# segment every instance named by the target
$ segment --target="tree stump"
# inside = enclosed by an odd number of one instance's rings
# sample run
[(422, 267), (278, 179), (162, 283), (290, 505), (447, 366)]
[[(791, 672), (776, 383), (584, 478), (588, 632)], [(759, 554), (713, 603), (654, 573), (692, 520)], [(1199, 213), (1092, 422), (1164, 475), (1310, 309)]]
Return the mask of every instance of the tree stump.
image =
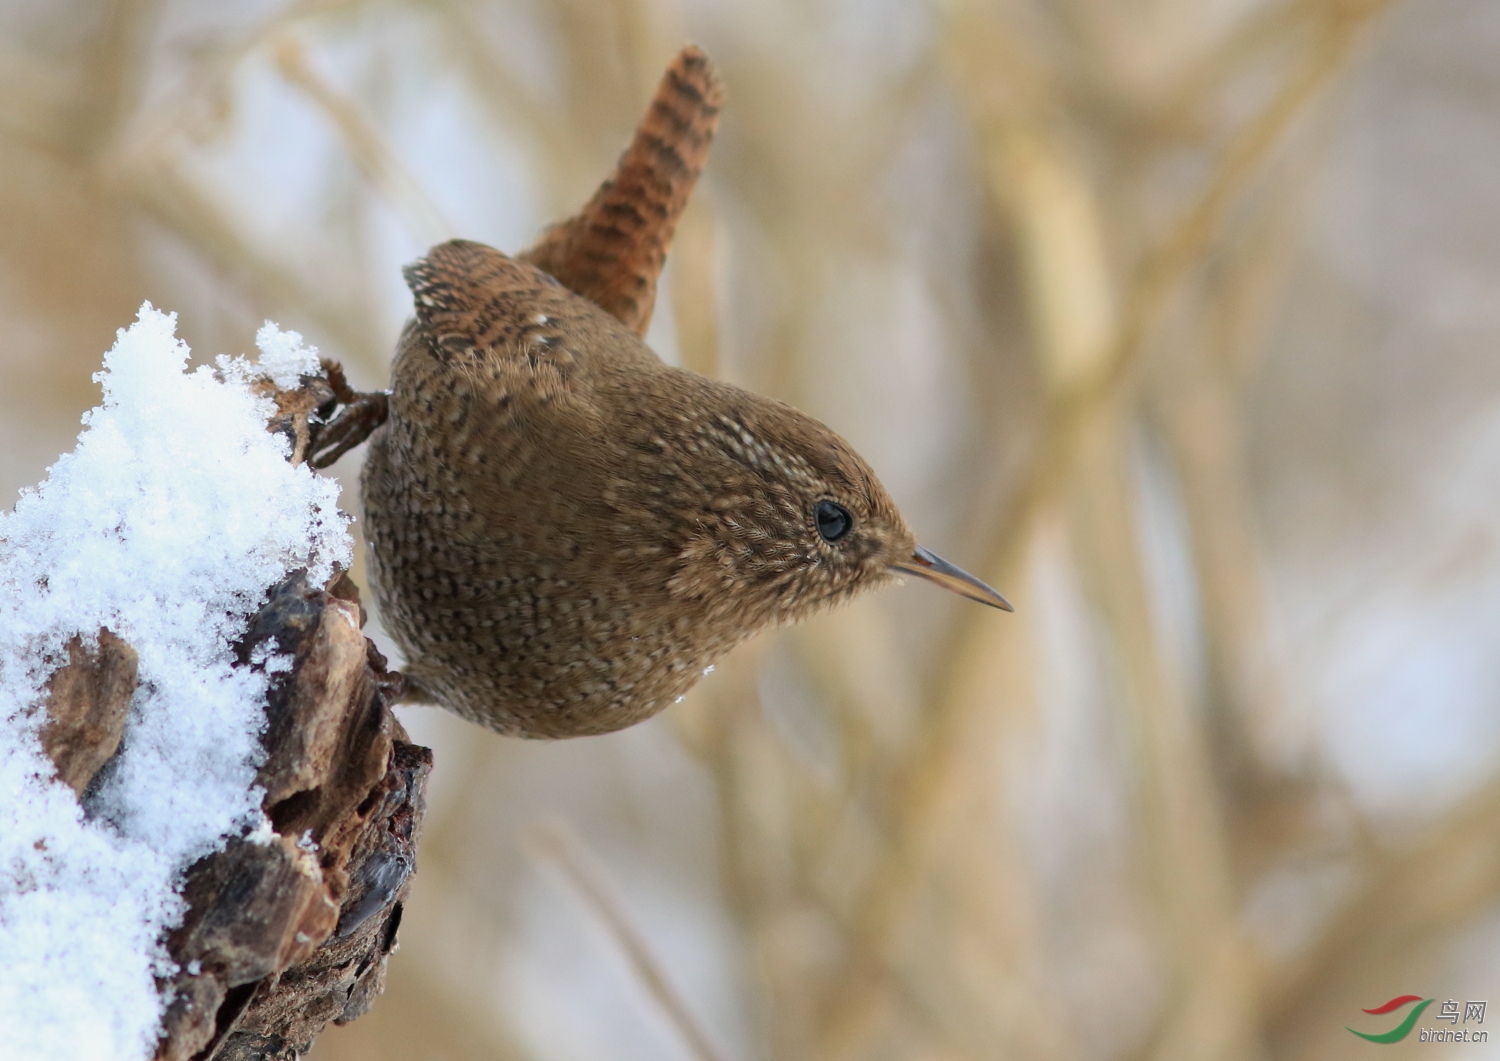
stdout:
[[(412, 877), (431, 752), (411, 743), (390, 709), (400, 692), (400, 678), (361, 632), (364, 616), (356, 588), (344, 572), (318, 587), (300, 570), (273, 587), (236, 648), (237, 665), (272, 670), (264, 737), (265, 758), (257, 776), (269, 827), (235, 839), (188, 869), (182, 891), (186, 914), (165, 942), (179, 970), (158, 983), (166, 1004), (156, 1061), (291, 1061), (305, 1052), (329, 1021), (344, 1023), (362, 1015), (382, 989)], [(43, 744), (62, 779), (88, 804), (90, 786), (116, 752), (136, 680), (134, 651), (106, 629), (93, 649), (76, 640), (49, 685)], [(278, 409), (267, 428), (289, 439), (293, 463), (306, 459), (341, 403), (327, 377), (304, 377), (295, 391), (261, 385)]]

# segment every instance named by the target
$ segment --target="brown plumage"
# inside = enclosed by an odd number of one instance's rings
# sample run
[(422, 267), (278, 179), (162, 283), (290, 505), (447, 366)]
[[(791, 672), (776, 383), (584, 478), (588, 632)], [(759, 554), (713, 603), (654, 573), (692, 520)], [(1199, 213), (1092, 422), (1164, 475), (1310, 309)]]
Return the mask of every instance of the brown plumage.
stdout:
[(408, 657), (407, 675), (416, 693), (501, 732), (535, 738), (606, 733), (641, 720), (682, 695), (718, 656), (766, 625), (793, 620), (910, 572), (1006, 608), (992, 590), (916, 546), (913, 535), (867, 464), (834, 431), (781, 403), (663, 364), (642, 342), (667, 245), (714, 131), (722, 90), (703, 53), (691, 47), (676, 57), (617, 172), (578, 217), (549, 231), (538, 247), (514, 259), (479, 243), (451, 240), (405, 270), (418, 313), (403, 334), (393, 370), (388, 421), (374, 434), (362, 481), (371, 581), (387, 627)]
[(549, 229), (537, 244), (517, 257), (552, 275), (567, 288), (595, 303), (641, 337), (645, 335), (654, 306), (656, 282), (663, 266), (676, 224), (705, 163), (723, 99), (723, 86), (703, 51), (688, 45), (670, 63), (647, 112), (615, 170), (578, 215)]

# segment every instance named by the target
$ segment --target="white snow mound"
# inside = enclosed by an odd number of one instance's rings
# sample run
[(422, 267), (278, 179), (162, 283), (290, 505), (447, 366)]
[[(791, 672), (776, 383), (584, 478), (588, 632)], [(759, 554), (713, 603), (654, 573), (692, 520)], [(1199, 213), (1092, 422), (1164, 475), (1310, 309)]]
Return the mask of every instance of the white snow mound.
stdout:
[[(54, 1061), (149, 1058), (163, 1009), (153, 978), (174, 971), (161, 938), (181, 918), (180, 877), (190, 863), (218, 847), (226, 836), (261, 825), (260, 792), (253, 785), (264, 718), (265, 676), (232, 668), (231, 646), (270, 587), (300, 566), (319, 584), (352, 555), (346, 517), (337, 510), (337, 483), (287, 463), (287, 442), (264, 430), (272, 403), (253, 395), (246, 381), (256, 369), (240, 357), (185, 372), (189, 348), (175, 337), (176, 318), (145, 305), (104, 359), (102, 404), (86, 414), (76, 450), (60, 458), (40, 487), (23, 492), (10, 515), (0, 515), (0, 1041), (8, 1058)], [(91, 640), (102, 626), (124, 638), (139, 653), (139, 682), (119, 754), (83, 814), (71, 790), (55, 780), (36, 740), (43, 686), (74, 634)], [(316, 368), (316, 352), (269, 323), (257, 336), (265, 373), (285, 385)]]

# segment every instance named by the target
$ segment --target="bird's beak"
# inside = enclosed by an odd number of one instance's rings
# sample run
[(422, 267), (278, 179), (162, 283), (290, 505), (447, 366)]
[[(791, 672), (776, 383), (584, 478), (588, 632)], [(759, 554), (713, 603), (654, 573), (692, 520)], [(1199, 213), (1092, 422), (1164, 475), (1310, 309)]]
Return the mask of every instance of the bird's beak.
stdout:
[(972, 575), (942, 559), (923, 547), (918, 546), (910, 559), (892, 564), (893, 569), (918, 576), (965, 597), (1009, 612), (1014, 610), (1008, 601), (991, 587)]

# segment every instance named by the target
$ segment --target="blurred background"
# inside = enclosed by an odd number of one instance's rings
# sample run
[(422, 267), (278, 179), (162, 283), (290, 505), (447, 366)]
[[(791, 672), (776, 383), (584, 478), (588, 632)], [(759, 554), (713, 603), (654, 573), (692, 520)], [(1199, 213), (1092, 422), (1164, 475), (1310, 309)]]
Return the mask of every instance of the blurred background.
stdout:
[[(302, 332), (364, 387), (379, 387), (410, 301), (398, 267), (453, 234), (517, 250), (583, 202), (625, 144), (663, 66), (685, 39), (705, 45), (729, 86), (719, 142), (676, 242), (650, 339), (662, 357), (798, 404), (848, 436), (879, 471), (924, 542), (1007, 593), (1013, 617), (913, 584), (743, 646), (674, 710), (622, 734), (549, 745), (502, 739), (429, 708), (402, 709), (412, 734), (437, 754), (419, 872), (385, 995), (366, 1018), (322, 1037), (315, 1061), (1184, 1059), (1500, 1056), (1500, 1044), (1371, 1046), (1344, 1028), (1382, 1032), (1396, 1020), (1360, 1014), (1396, 995), (1500, 1002), (1500, 69), (1500, 7), (1482, 0), (398, 0), (213, 4), (180, 0), (0, 0), (0, 496), (11, 499), (72, 444), (102, 354), (144, 299), (173, 311), (198, 357), (248, 351), (264, 318)], [(335, 468), (355, 512), (358, 451)]]

